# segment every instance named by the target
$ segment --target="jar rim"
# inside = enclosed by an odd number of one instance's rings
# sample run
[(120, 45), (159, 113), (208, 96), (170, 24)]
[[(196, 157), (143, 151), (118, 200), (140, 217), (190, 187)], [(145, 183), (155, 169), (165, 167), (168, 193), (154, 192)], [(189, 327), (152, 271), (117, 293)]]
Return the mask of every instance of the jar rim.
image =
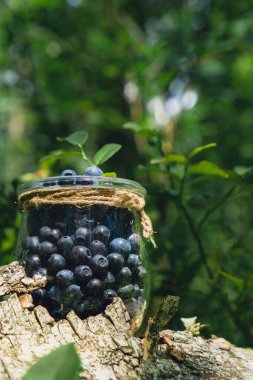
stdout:
[(50, 189), (55, 189), (64, 188), (65, 186), (69, 186), (75, 188), (109, 188), (128, 189), (138, 193), (144, 196), (146, 195), (146, 189), (142, 185), (135, 181), (127, 179), (115, 177), (94, 176), (80, 175), (73, 176), (60, 176), (50, 177), (38, 179), (21, 184), (18, 188), (17, 192), (18, 196), (26, 192), (35, 190)]

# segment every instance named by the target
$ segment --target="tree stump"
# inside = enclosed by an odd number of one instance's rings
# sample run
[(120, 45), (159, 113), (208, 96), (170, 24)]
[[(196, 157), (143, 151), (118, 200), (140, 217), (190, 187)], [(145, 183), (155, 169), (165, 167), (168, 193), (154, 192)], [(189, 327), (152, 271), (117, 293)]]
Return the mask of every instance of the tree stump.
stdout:
[(133, 336), (130, 329), (129, 316), (122, 301), (117, 297), (106, 309), (103, 314), (83, 320), (79, 319), (72, 310), (65, 319), (56, 323), (43, 306), (33, 307), (28, 292), (46, 284), (46, 279), (39, 276), (32, 279), (26, 277), (24, 270), (18, 263), (14, 263), (0, 268), (0, 296), (10, 295), (0, 302), (0, 380), (21, 379), (28, 367), (40, 358), (62, 344), (74, 343), (81, 359), (82, 365), (80, 379), (110, 380), (117, 379), (125, 380), (144, 379), (198, 379), (248, 380), (253, 379), (253, 350), (238, 348), (221, 338), (206, 340), (200, 337), (194, 337), (190, 332), (165, 330), (161, 332), (154, 351), (147, 360), (143, 360), (143, 347), (146, 343), (141, 339)]

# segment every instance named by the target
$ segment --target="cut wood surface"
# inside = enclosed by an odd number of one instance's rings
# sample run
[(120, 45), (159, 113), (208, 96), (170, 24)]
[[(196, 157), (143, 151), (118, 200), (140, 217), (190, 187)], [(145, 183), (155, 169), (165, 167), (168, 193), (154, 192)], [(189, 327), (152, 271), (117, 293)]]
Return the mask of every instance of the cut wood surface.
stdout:
[(0, 302), (0, 380), (11, 379), (21, 379), (29, 366), (43, 356), (62, 344), (73, 342), (80, 354), (82, 365), (81, 379), (96, 379), (101, 380), (118, 379), (122, 380), (135, 379), (211, 379), (248, 380), (253, 379), (253, 351), (235, 347), (222, 338), (217, 338), (206, 340), (200, 337), (194, 337), (191, 332), (165, 330), (160, 333), (160, 340), (156, 350), (147, 360), (143, 361), (143, 340), (131, 334), (128, 314), (122, 301), (118, 298), (114, 299), (113, 303), (107, 307), (103, 314), (83, 320), (79, 319), (73, 311), (69, 313), (66, 319), (56, 322), (42, 306), (32, 307), (31, 298), (23, 294), (45, 284), (45, 278), (26, 279), (23, 268), (17, 263), (13, 263), (0, 269), (0, 295), (6, 295), (12, 293), (9, 298)]

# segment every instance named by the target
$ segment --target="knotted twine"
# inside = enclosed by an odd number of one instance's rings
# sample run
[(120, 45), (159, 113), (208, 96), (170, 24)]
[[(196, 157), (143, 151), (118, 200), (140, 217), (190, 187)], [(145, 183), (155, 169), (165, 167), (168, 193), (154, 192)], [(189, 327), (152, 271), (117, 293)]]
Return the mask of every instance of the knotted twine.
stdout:
[(139, 212), (142, 228), (143, 237), (150, 240), (154, 243), (152, 222), (144, 210), (145, 204), (144, 196), (131, 190), (108, 188), (81, 188), (65, 187), (63, 188), (34, 190), (20, 194), (19, 199), (19, 208), (21, 212), (26, 210), (32, 206), (38, 207), (43, 206), (61, 204), (72, 205), (81, 208), (87, 206), (98, 205), (100, 204), (109, 206), (125, 208)]

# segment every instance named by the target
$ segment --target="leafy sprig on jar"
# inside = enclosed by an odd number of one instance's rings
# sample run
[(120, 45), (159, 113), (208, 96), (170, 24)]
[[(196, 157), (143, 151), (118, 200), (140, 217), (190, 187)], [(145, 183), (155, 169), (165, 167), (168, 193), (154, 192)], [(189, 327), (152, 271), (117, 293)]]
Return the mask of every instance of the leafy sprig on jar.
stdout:
[[(66, 137), (58, 137), (57, 140), (61, 142), (66, 142), (75, 147), (79, 149), (75, 150), (64, 150), (62, 149), (53, 151), (49, 154), (41, 159), (41, 162), (54, 162), (59, 159), (69, 157), (78, 157), (82, 158), (86, 168), (83, 174), (93, 176), (101, 176), (116, 177), (116, 173), (112, 172), (104, 173), (102, 169), (98, 167), (106, 162), (120, 150), (122, 146), (119, 144), (110, 143), (103, 146), (91, 157), (88, 156), (85, 150), (85, 144), (88, 139), (88, 133), (84, 131), (77, 131)], [(65, 169), (60, 175), (67, 176), (76, 175), (75, 171), (71, 169)]]

